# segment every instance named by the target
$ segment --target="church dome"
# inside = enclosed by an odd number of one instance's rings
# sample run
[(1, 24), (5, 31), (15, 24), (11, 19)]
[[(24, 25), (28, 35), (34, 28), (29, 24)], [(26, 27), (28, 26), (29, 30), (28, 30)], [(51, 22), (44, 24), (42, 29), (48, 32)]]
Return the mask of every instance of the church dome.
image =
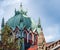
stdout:
[(22, 11), (24, 10), (18, 11), (15, 10), (15, 15), (7, 21), (7, 25), (11, 27), (13, 29), (15, 29), (16, 25), (17, 26), (21, 29), (23, 29), (25, 26), (27, 29), (32, 28), (32, 31), (36, 26), (34, 22), (31, 18), (26, 15), (26, 12)]

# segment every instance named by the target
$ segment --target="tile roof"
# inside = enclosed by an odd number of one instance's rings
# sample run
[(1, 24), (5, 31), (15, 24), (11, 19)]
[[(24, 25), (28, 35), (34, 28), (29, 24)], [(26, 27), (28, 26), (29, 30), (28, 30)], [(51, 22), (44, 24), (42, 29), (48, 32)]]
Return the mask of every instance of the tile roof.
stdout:
[(37, 50), (37, 47), (39, 46), (35, 45), (33, 46), (32, 46), (27, 50)]

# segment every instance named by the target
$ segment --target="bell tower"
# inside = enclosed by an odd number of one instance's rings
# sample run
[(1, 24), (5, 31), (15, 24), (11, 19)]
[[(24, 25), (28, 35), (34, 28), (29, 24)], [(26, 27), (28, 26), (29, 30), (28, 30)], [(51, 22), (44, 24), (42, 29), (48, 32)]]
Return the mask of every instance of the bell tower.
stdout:
[(39, 19), (37, 27), (38, 25), (38, 29), (36, 30), (39, 30), (38, 35), (38, 40), (37, 44), (38, 46), (38, 50), (46, 50), (46, 45), (45, 47), (46, 42), (45, 39), (42, 28), (40, 22), (40, 17)]

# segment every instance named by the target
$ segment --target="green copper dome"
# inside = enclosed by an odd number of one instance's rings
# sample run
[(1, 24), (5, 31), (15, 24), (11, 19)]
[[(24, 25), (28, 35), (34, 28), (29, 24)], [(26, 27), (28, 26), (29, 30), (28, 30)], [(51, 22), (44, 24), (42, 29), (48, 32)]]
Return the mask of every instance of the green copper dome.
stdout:
[(7, 21), (7, 25), (14, 29), (15, 29), (16, 25), (17, 26), (21, 29), (23, 29), (25, 26), (27, 29), (32, 28), (32, 31), (36, 26), (33, 20), (29, 17), (27, 17), (26, 12), (20, 11), (16, 11), (15, 9), (15, 15)]

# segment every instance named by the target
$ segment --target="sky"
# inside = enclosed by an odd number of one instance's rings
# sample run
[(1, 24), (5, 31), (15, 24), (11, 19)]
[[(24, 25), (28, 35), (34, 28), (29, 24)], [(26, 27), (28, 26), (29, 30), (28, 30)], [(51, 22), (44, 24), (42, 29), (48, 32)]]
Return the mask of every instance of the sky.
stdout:
[(20, 5), (21, 1), (23, 5), (23, 9), (24, 9), (28, 12), (28, 16), (32, 18), (32, 20), (33, 18), (37, 25), (38, 19), (40, 16), (41, 23), (43, 30), (43, 32), (47, 43), (48, 42), (55, 41), (60, 39), (60, 26), (59, 28), (60, 22), (60, 0), (0, 0), (0, 30), (1, 28), (1, 23), (3, 16), (5, 20), (5, 24), (7, 20), (8, 21), (9, 18), (13, 17), (15, 8), (18, 10), (20, 7)]

